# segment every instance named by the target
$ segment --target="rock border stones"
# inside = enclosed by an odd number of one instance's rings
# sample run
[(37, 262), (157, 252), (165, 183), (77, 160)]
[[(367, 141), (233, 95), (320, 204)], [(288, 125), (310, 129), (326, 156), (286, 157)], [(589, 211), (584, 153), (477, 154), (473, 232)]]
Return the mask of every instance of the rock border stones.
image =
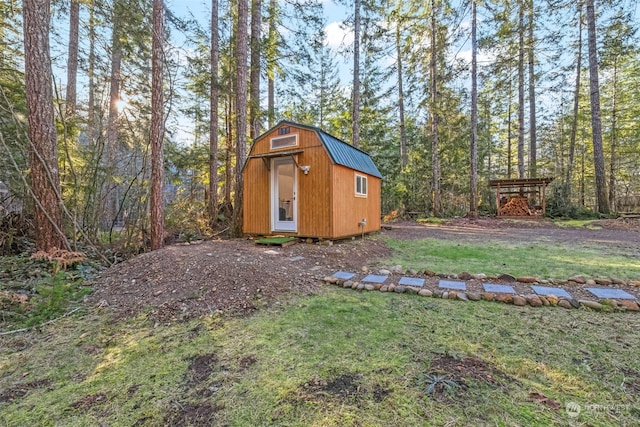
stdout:
[[(640, 312), (640, 308), (637, 298), (633, 300), (629, 299), (616, 300), (612, 299), (602, 299), (598, 301), (553, 295), (525, 294), (517, 294), (490, 292), (477, 292), (440, 288), (433, 290), (416, 286), (378, 283), (374, 284), (369, 283), (365, 284), (354, 280), (346, 280), (332, 276), (328, 276), (323, 279), (325, 283), (361, 291), (378, 291), (384, 293), (414, 294), (423, 297), (428, 297), (462, 301), (486, 301), (499, 302), (516, 306), (545, 307), (558, 307), (566, 309), (586, 309), (601, 312)], [(496, 277), (489, 277), (484, 274), (472, 274), (464, 272), (459, 275), (453, 274), (448, 275), (435, 273), (430, 270), (424, 270), (423, 274), (427, 276), (458, 280), (498, 280), (510, 283), (520, 283), (528, 285), (571, 285), (630, 286), (640, 288), (640, 280), (631, 280), (627, 281), (617, 278), (596, 278), (590, 279), (580, 275), (572, 276), (565, 281), (559, 280), (541, 280), (531, 276), (516, 277), (506, 274), (502, 274)], [(395, 266), (391, 269), (383, 268), (379, 270), (380, 275), (389, 275), (394, 272), (402, 274), (402, 266)]]

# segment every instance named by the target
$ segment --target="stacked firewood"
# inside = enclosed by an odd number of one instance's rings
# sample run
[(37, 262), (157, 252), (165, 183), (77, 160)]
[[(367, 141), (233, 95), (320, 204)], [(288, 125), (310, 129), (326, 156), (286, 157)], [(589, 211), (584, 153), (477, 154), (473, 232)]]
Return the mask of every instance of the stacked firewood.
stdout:
[(499, 216), (530, 216), (533, 214), (529, 208), (527, 198), (523, 197), (514, 197), (509, 199), (507, 203), (503, 206), (499, 208)]

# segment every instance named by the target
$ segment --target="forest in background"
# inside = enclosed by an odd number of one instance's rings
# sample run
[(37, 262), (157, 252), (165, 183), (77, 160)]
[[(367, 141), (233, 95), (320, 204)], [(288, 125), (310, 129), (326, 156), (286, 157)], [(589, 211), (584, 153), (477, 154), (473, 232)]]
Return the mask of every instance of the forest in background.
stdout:
[[(384, 176), (382, 211), (417, 212), (437, 216), (496, 213), (495, 198), (488, 185), (488, 179), (554, 177), (547, 208), (552, 215), (576, 216), (586, 212), (605, 214), (636, 209), (640, 203), (640, 66), (638, 2), (627, 0), (602, 1), (427, 1), (339, 0), (349, 12), (342, 25), (355, 37), (335, 50), (327, 46), (327, 23), (322, 9), (332, 5), (315, 0), (210, 2), (210, 17), (177, 16), (170, 3), (157, 0), (24, 0), (0, 2), (0, 182), (0, 245), (6, 252), (17, 249), (18, 237), (35, 232), (36, 249), (75, 248), (78, 241), (107, 243), (120, 233), (135, 250), (160, 247), (167, 238), (190, 239), (238, 227), (242, 183), (241, 166), (253, 139), (282, 119), (316, 126), (370, 153)], [(344, 58), (349, 58), (350, 80), (343, 81)]]

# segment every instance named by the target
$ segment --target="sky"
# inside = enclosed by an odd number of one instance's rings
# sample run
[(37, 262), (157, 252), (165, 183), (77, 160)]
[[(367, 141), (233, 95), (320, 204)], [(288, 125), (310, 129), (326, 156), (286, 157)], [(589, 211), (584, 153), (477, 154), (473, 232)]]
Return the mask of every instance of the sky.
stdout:
[[(332, 48), (337, 48), (342, 44), (350, 45), (353, 41), (353, 35), (351, 31), (347, 31), (341, 28), (341, 22), (348, 16), (348, 12), (345, 7), (337, 4), (331, 0), (324, 0), (323, 4), (325, 17), (328, 23), (325, 28), (327, 36), (326, 41), (327, 45)], [(169, 9), (176, 15), (185, 17), (191, 14), (197, 18), (201, 17), (203, 26), (207, 27), (210, 15), (211, 5), (211, 1), (195, 0), (169, 0), (166, 4)]]

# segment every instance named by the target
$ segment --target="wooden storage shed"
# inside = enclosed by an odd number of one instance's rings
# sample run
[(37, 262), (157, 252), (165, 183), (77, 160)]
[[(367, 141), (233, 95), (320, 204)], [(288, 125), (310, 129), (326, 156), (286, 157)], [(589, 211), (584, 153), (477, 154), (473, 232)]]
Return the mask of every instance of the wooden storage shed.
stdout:
[(267, 235), (277, 234), (311, 238), (338, 239), (380, 230), (381, 206), (381, 174), (368, 154), (332, 136), (318, 128), (286, 121), (282, 121), (254, 141), (243, 169), (244, 184), (243, 207), (244, 211), (243, 230), (244, 234)]

